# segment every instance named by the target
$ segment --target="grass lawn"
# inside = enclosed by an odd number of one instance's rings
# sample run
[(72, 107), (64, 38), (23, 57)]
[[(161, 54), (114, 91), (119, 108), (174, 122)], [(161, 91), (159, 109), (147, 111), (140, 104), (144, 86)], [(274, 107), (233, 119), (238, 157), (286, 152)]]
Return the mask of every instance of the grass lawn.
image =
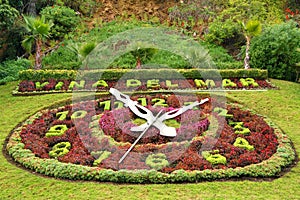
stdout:
[[(300, 199), (300, 166), (298, 165), (282, 177), (271, 181), (259, 181), (261, 182), (247, 181), (207, 182), (195, 184), (189, 184), (139, 185), (102, 183), (92, 182), (72, 182), (50, 178), (46, 178), (21, 169), (7, 161), (3, 154), (0, 154), (0, 199), (215, 199)], [(271, 81), (282, 89), (278, 90), (273, 90), (266, 92), (233, 92), (228, 94), (228, 97), (236, 100), (259, 113), (267, 116), (283, 129), (293, 142), (295, 146), (297, 153), (300, 154), (300, 84), (275, 80)], [(4, 86), (0, 86), (0, 102), (1, 118), (0, 140), (2, 149), (5, 139), (9, 133), (17, 124), (44, 107), (49, 106), (58, 101), (64, 100), (71, 97), (71, 94), (62, 94), (22, 97), (12, 97), (11, 92), (15, 87), (17, 83), (10, 83)]]

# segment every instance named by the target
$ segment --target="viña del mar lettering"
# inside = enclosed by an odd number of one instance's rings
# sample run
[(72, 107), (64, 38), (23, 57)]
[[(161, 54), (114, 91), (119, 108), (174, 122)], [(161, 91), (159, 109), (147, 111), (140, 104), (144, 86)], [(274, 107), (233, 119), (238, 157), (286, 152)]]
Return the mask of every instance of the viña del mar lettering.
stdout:
[(185, 89), (194, 90), (220, 90), (224, 89), (228, 90), (231, 89), (235, 90), (242, 89), (267, 89), (274, 88), (274, 86), (266, 80), (260, 80), (252, 78), (230, 78), (219, 80), (218, 81), (211, 79), (167, 79), (147, 79), (149, 80), (133, 79), (119, 80), (118, 82), (110, 80), (87, 81), (83, 80), (59, 80), (37, 81), (21, 81), (17, 89), (17, 93), (31, 92), (36, 91), (58, 91), (62, 92), (81, 91), (97, 91), (102, 92), (109, 91), (110, 88), (116, 86), (120, 89), (129, 91), (133, 90), (138, 91), (163, 90), (187, 90)]

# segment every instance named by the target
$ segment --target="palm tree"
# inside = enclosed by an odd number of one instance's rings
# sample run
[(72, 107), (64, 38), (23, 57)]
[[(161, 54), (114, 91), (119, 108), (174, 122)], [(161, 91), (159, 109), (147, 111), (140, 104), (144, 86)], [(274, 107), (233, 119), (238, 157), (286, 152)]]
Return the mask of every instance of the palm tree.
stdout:
[(89, 57), (88, 55), (95, 49), (96, 45), (94, 42), (89, 42), (84, 44), (83, 45), (82, 43), (80, 47), (77, 43), (69, 43), (66, 47), (78, 56), (78, 60), (84, 65), (84, 69), (87, 70), (88, 68), (89, 61)]
[(44, 16), (40, 17), (29, 17), (23, 16), (24, 18), (25, 23), (25, 27), (29, 34), (25, 38), (22, 42), (22, 46), (27, 50), (25, 51), (31, 52), (32, 48), (32, 46), (35, 42), (35, 67), (34, 67), (36, 70), (41, 69), (42, 57), (42, 50), (41, 48), (43, 44), (44, 40), (50, 36), (50, 30), (54, 23), (50, 22), (46, 22), (45, 18)]
[(246, 25), (243, 22), (242, 24), (244, 32), (244, 35), (246, 39), (246, 53), (244, 61), (244, 67), (245, 69), (249, 69), (250, 67), (250, 56), (249, 52), (250, 48), (250, 42), (253, 36), (256, 36), (260, 34), (262, 30), (261, 23), (259, 21), (255, 20), (249, 20)]

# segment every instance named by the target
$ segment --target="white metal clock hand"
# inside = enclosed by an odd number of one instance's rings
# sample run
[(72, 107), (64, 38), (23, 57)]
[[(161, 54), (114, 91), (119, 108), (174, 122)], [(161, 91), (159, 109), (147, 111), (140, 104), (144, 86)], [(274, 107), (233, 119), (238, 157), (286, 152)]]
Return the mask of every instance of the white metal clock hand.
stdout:
[(147, 120), (147, 123), (144, 124), (140, 126), (134, 127), (131, 128), (131, 131), (135, 131), (135, 132), (139, 131), (143, 131), (147, 128), (150, 123), (152, 124), (160, 130), (160, 134), (164, 136), (172, 137), (176, 136), (176, 129), (173, 127), (169, 127), (165, 125), (162, 121), (157, 121), (153, 122), (154, 118), (153, 113), (148, 109), (147, 108), (140, 105), (135, 101), (131, 100), (128, 95), (122, 94), (121, 92), (114, 88), (110, 88), (110, 93), (115, 96), (116, 99), (122, 102), (123, 102), (125, 107), (129, 107), (131, 111), (135, 113), (138, 116)]
[(187, 106), (184, 106), (180, 108), (175, 109), (164, 114), (157, 120), (159, 121), (163, 121), (167, 119), (170, 119), (180, 115), (190, 109), (191, 109), (196, 106), (204, 104), (206, 102), (210, 100), (207, 98), (203, 99), (200, 102), (196, 101), (191, 104)]
[[(196, 106), (203, 104), (209, 100), (207, 97), (199, 102), (197, 101), (187, 106), (183, 106), (183, 107), (172, 110), (164, 114), (156, 120), (156, 121), (153, 125), (157, 127), (160, 131), (160, 135), (171, 137), (175, 137), (177, 133), (176, 134), (176, 130), (174, 127), (170, 127), (164, 124), (163, 121), (173, 118), (180, 115), (190, 109), (191, 109)], [(142, 131), (147, 127), (147, 123), (146, 123), (136, 127), (132, 127), (131, 130), (134, 131)]]
[(163, 123), (164, 120), (173, 118), (177, 116), (198, 105), (200, 105), (208, 101), (209, 99), (207, 98), (199, 102), (197, 101), (188, 106), (184, 106), (180, 108), (170, 111), (164, 114), (159, 118), (154, 121), (154, 117), (152, 112), (148, 109), (138, 104), (138, 102), (136, 101), (131, 100), (128, 95), (123, 94), (116, 89), (112, 88), (110, 88), (110, 93), (115, 96), (116, 99), (122, 102), (123, 102), (125, 107), (129, 107), (131, 111), (135, 113), (138, 116), (147, 120), (147, 123), (141, 125), (136, 127), (132, 127), (131, 130), (136, 132), (139, 131), (143, 131), (147, 128), (150, 123), (154, 126), (160, 130), (160, 135), (171, 137), (175, 137), (177, 133), (176, 134), (176, 130), (174, 127), (170, 127)]
[(135, 141), (131, 146), (121, 158), (119, 161), (119, 163), (120, 163), (125, 159), (128, 154), (134, 147), (137, 143), (143, 136), (146, 132), (152, 125), (154, 122), (155, 124), (155, 122), (163, 110), (160, 110), (160, 111), (155, 117), (153, 120), (145, 129)]

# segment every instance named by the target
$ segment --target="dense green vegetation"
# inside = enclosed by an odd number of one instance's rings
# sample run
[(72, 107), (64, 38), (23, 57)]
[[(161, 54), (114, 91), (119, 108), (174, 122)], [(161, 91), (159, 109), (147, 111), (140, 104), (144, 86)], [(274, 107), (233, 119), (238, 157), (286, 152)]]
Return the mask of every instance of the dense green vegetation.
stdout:
[[(100, 18), (94, 18), (93, 14), (99, 11), (98, 7), (105, 8), (104, 4), (95, 4), (95, 1), (83, 1), (79, 0), (73, 1), (64, 0), (58, 1), (41, 1), (32, 3), (26, 0), (2, 0), (0, 9), (1, 23), (0, 29), (3, 30), (0, 36), (0, 42), (3, 48), (0, 52), (0, 60), (14, 59), (18, 56), (22, 56), (32, 61), (42, 59), (42, 69), (78, 69), (85, 57), (81, 50), (90, 45), (95, 45), (118, 33), (131, 29), (141, 27), (163, 27), (167, 26), (194, 38), (207, 48), (216, 66), (222, 69), (231, 68), (244, 68), (242, 61), (245, 56), (245, 46), (247, 42), (246, 52), (250, 49), (250, 57), (244, 61), (250, 62), (250, 67), (268, 69), (270, 77), (295, 81), (295, 64), (299, 59), (299, 54), (296, 50), (299, 45), (299, 28), (292, 28), (299, 24), (299, 2), (290, 0), (282, 1), (253, 1), (239, 0), (233, 1), (225, 0), (221, 1), (211, 0), (207, 1), (197, 0), (189, 0), (182, 3), (174, 3), (175, 6), (169, 8), (168, 13), (169, 18), (165, 19), (168, 23), (160, 24), (156, 17), (145, 17), (144, 21), (137, 20), (134, 16), (123, 15), (110, 22), (105, 22)], [(192, 64), (180, 56), (165, 50), (145, 48), (128, 52), (116, 59), (110, 64), (110, 68), (134, 68), (139, 65), (159, 64), (173, 68), (191, 68)], [(49, 37), (45, 43), (35, 43), (40, 48), (33, 48), (27, 53), (21, 47), (21, 42), (28, 34), (23, 27), (25, 15), (43, 15), (52, 25)], [(247, 25), (250, 21), (258, 21), (262, 27), (262, 33), (251, 36), (249, 27), (243, 25)], [(287, 48), (277, 48), (283, 44), (286, 44)], [(269, 45), (269, 41), (275, 42), (277, 44)], [(281, 35), (282, 30), (287, 34)], [(94, 25), (90, 26), (92, 20)], [(266, 41), (261, 44), (261, 40)]]

